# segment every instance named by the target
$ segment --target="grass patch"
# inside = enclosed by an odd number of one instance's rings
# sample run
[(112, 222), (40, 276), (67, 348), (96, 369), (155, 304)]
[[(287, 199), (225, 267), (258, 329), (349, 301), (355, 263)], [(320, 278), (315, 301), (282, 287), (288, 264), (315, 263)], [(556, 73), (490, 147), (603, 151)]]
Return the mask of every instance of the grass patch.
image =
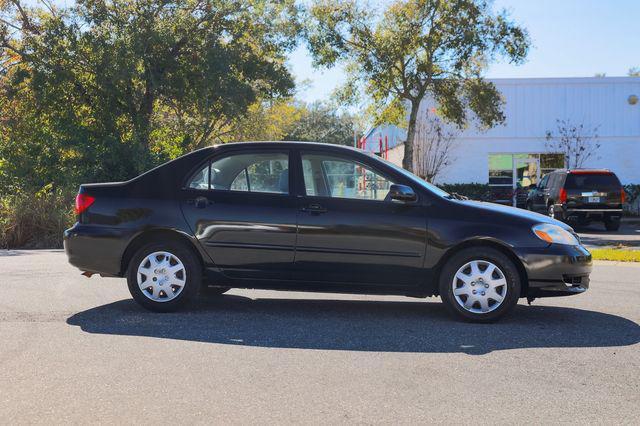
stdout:
[(610, 248), (604, 249), (594, 249), (590, 250), (593, 260), (607, 260), (611, 261), (632, 262), (640, 262), (640, 250), (630, 250)]

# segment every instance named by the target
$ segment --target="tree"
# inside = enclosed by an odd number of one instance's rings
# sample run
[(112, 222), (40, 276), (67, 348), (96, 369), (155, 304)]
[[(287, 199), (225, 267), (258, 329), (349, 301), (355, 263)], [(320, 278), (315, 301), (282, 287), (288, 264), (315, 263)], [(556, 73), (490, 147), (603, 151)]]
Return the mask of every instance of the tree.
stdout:
[(633, 77), (640, 77), (640, 67), (633, 67), (628, 70), (628, 76)]
[(452, 151), (455, 145), (455, 134), (447, 129), (441, 119), (435, 116), (429, 117), (427, 113), (424, 113), (424, 119), (417, 122), (415, 136), (414, 166), (413, 170), (415, 174), (429, 182), (433, 183), (442, 172), (453, 162)]
[(349, 114), (339, 114), (333, 106), (320, 102), (309, 104), (290, 98), (288, 99), (281, 99), (275, 102), (258, 102), (249, 108), (246, 114), (235, 121), (229, 126), (229, 130), (220, 137), (220, 141), (224, 142), (241, 141), (310, 141), (348, 145), (353, 145), (354, 130), (352, 118)]
[(337, 113), (335, 107), (331, 105), (319, 102), (316, 102), (309, 105), (302, 104), (300, 116), (292, 126), (284, 138), (284, 140), (300, 141), (309, 141), (353, 146), (354, 138), (354, 126), (353, 119), (350, 115), (345, 113), (341, 114)]
[(556, 120), (557, 128), (555, 133), (551, 131), (546, 131), (546, 147), (549, 152), (562, 152), (565, 156), (566, 166), (571, 169), (576, 168), (582, 168), (589, 159), (595, 156), (600, 146), (597, 133), (598, 127), (586, 130), (583, 124), (574, 124), (569, 120)]
[[(0, 0), (0, 99), (1, 117), (7, 114), (12, 118), (0, 122), (0, 134), (6, 134), (0, 153), (11, 157), (16, 163), (34, 161), (49, 172), (41, 175), (57, 183), (64, 179), (77, 184), (78, 180), (122, 179), (134, 176), (154, 164), (212, 142), (238, 117), (259, 101), (290, 96), (295, 83), (285, 64), (286, 54), (295, 44), (299, 28), (295, 1), (239, 0), (79, 0), (73, 7), (59, 8), (47, 1), (32, 7), (19, 0)], [(21, 150), (35, 158), (15, 158)], [(41, 185), (49, 183), (36, 176)], [(22, 115), (13, 114), (13, 110), (22, 110)]]
[(262, 101), (252, 105), (244, 115), (233, 122), (229, 129), (229, 132), (220, 137), (221, 142), (252, 141), (282, 141), (295, 125), (296, 122), (302, 117), (303, 111), (301, 107), (295, 103), (291, 98), (286, 99), (281, 99), (274, 102)]
[(339, 62), (345, 63), (350, 77), (351, 94), (363, 91), (368, 94), (384, 115), (398, 117), (398, 113), (386, 114), (388, 110), (408, 109), (408, 132), (402, 167), (412, 171), (417, 114), (421, 102), (427, 95), (437, 102), (439, 115), (460, 127), (466, 125), (470, 119), (469, 112), (473, 113), (482, 127), (490, 127), (504, 120), (501, 97), (494, 85), (482, 78), (482, 74), (487, 65), (499, 57), (505, 57), (516, 64), (525, 60), (529, 45), (527, 32), (509, 20), (505, 11), (494, 13), (489, 3), (482, 0), (394, 0), (382, 12), (352, 0), (316, 0), (309, 9), (308, 41), (316, 66), (332, 66)]

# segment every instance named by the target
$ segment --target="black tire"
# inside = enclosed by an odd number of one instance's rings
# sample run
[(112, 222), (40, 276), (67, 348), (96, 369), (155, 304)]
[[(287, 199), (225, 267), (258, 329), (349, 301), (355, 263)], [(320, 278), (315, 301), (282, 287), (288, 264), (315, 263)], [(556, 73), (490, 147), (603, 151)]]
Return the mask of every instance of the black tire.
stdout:
[[(439, 279), (439, 290), (441, 299), (449, 311), (456, 317), (467, 321), (484, 323), (495, 321), (509, 313), (517, 304), (521, 291), (521, 280), (516, 266), (510, 258), (498, 250), (488, 247), (472, 247), (460, 251), (450, 258), (442, 269)], [(475, 260), (489, 262), (497, 266), (504, 276), (506, 283), (506, 293), (501, 303), (491, 311), (483, 313), (474, 313), (460, 305), (453, 293), (453, 280), (458, 270), (468, 263)]]
[(618, 231), (620, 227), (620, 220), (607, 220), (604, 222), (605, 228), (608, 231)]
[[(129, 263), (127, 275), (128, 288), (132, 296), (140, 305), (149, 310), (157, 312), (173, 312), (187, 305), (197, 294), (202, 282), (202, 269), (200, 261), (191, 249), (180, 243), (176, 242), (154, 242), (146, 245), (137, 250)], [(164, 301), (156, 301), (145, 295), (142, 291), (146, 291), (149, 295), (151, 290), (142, 290), (138, 284), (138, 269), (143, 260), (148, 256), (156, 252), (168, 252), (181, 262), (184, 267), (184, 284), (178, 294), (170, 300)], [(177, 293), (177, 289), (171, 290)], [(171, 289), (175, 288), (171, 285)]]

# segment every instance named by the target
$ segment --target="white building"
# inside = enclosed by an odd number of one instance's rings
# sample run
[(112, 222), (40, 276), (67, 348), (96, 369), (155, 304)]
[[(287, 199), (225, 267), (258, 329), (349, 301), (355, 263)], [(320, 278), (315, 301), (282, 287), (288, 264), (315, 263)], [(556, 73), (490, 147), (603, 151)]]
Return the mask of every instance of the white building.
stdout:
[[(504, 124), (483, 132), (471, 127), (457, 134), (452, 156), (454, 161), (436, 181), (440, 183), (465, 183), (476, 182), (508, 187), (525, 186), (538, 181), (541, 175), (550, 170), (565, 167), (564, 155), (546, 149), (546, 133), (557, 129), (556, 120), (568, 120), (574, 124), (582, 124), (586, 132), (597, 128), (598, 141), (601, 146), (595, 154), (583, 167), (609, 168), (615, 172), (623, 183), (640, 183), (640, 78), (636, 77), (560, 78), (500, 79), (492, 80), (506, 101), (503, 110), (506, 119)], [(389, 159), (401, 165), (404, 147), (400, 145), (389, 152)], [(420, 108), (424, 111), (430, 110), (435, 106), (426, 100)], [(427, 114), (421, 114), (423, 120)]]
[(400, 128), (394, 125), (388, 124), (383, 124), (372, 128), (363, 135), (357, 143), (358, 148), (375, 153), (384, 157), (386, 152), (405, 142), (407, 134), (406, 130)]

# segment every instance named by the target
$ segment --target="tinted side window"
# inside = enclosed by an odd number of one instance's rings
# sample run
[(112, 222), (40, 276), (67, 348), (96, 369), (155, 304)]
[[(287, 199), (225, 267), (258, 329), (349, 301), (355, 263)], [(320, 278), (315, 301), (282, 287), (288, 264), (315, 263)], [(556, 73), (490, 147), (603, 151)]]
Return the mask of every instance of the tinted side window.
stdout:
[[(268, 153), (251, 153), (233, 154), (211, 162), (210, 169), (207, 165), (200, 171), (195, 174), (189, 184), (190, 188), (256, 192), (276, 193), (287, 194), (289, 190), (289, 180), (288, 176), (289, 162), (289, 154), (280, 152)], [(205, 176), (209, 177), (208, 182)]]
[(188, 187), (194, 189), (198, 189), (205, 190), (209, 189), (209, 162), (203, 168), (196, 172), (189, 183)]
[(549, 175), (545, 175), (542, 179), (539, 185), (540, 190), (541, 189), (545, 189), (547, 187), (547, 183), (549, 179)]
[(330, 197), (372, 200), (385, 200), (391, 186), (394, 182), (368, 167), (352, 160), (325, 154), (308, 154), (302, 153), (302, 160), (306, 194), (310, 196), (317, 195)]

